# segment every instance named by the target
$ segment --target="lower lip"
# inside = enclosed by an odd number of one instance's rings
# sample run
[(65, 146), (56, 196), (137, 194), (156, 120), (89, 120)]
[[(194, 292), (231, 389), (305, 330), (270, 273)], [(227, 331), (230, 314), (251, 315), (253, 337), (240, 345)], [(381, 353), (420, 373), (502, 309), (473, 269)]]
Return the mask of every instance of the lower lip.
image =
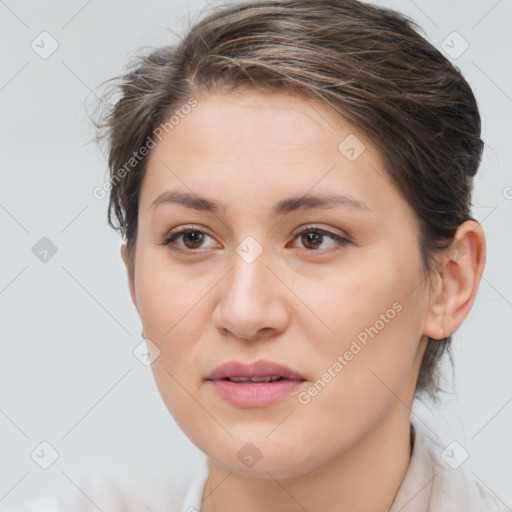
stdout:
[(242, 384), (233, 382), (226, 380), (210, 380), (209, 382), (213, 385), (218, 394), (226, 401), (235, 406), (243, 408), (259, 408), (268, 406), (274, 403), (297, 390), (305, 381), (293, 380), (284, 380), (267, 383)]

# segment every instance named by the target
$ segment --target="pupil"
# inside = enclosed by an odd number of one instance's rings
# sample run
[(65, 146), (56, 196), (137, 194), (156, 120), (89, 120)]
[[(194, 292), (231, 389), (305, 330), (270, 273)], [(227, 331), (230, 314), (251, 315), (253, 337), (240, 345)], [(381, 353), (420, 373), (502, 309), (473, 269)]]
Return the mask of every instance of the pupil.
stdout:
[(202, 239), (202, 234), (197, 232), (190, 232), (186, 234), (185, 239), (189, 238), (192, 239), (192, 244), (194, 244), (196, 245), (201, 243)]
[(311, 243), (316, 247), (315, 242), (319, 242), (318, 241), (322, 236), (322, 235), (317, 233), (311, 232), (308, 233), (304, 235), (306, 236), (307, 243)]

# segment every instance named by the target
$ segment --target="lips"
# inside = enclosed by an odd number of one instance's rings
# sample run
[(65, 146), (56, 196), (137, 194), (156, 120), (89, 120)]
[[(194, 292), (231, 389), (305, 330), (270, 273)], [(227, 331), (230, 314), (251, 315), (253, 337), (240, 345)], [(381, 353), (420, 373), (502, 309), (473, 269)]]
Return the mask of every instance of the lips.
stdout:
[(300, 373), (279, 364), (268, 361), (258, 361), (249, 365), (233, 361), (224, 364), (215, 369), (206, 379), (206, 385), (215, 391), (219, 397), (232, 406), (243, 409), (268, 407), (281, 401), (297, 392), (303, 386), (306, 379)]
[(243, 384), (268, 383), (283, 380), (305, 381), (305, 377), (299, 373), (282, 365), (268, 361), (261, 360), (251, 364), (245, 364), (235, 361), (225, 363), (214, 370), (205, 380), (226, 380)]

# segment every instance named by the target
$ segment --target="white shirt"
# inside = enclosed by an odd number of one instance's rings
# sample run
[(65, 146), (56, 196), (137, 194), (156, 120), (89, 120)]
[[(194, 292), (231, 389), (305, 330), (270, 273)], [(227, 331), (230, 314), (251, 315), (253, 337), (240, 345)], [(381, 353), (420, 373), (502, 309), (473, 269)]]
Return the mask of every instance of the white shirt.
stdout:
[[(484, 489), (483, 485), (473, 476), (463, 448), (456, 443), (443, 447), (440, 441), (422, 422), (411, 417), (411, 423), (413, 430), (413, 449), (408, 469), (389, 512), (504, 512), (508, 510), (505, 504)], [(133, 490), (134, 486), (126, 482), (121, 486), (105, 479), (91, 481), (86, 490), (86, 494), (101, 510), (111, 512), (199, 512), (201, 500), (208, 475), (206, 457), (196, 471), (194, 478), (184, 487), (170, 490), (163, 484), (152, 482), (146, 482), (138, 486), (143, 490), (143, 495), (137, 495)], [(24, 507), (15, 512), (65, 512), (53, 498), (49, 496), (38, 500), (24, 503)], [(76, 505), (73, 512), (98, 511), (88, 500)]]

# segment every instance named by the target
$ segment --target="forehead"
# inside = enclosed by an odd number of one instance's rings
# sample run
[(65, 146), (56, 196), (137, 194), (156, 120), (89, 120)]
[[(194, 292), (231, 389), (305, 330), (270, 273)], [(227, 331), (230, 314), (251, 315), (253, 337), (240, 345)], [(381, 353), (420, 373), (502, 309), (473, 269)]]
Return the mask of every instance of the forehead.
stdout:
[(346, 120), (320, 101), (287, 94), (262, 92), (253, 90), (243, 89), (227, 94), (205, 94), (197, 97), (198, 105), (180, 124), (183, 129), (179, 130), (180, 125), (173, 129), (175, 144), (185, 143), (185, 149), (191, 141), (187, 128), (194, 130), (195, 142), (206, 140), (210, 146), (230, 146), (229, 150), (237, 152), (237, 142), (246, 147), (264, 145), (271, 152), (293, 151), (298, 148), (329, 147), (345, 134), (354, 133), (354, 129)]
[[(338, 192), (366, 198), (365, 202), (370, 206), (397, 200), (398, 194), (391, 185), (384, 171), (380, 155), (376, 148), (344, 118), (324, 103), (296, 96), (245, 90), (227, 94), (210, 94), (197, 96), (198, 105), (162, 137), (150, 154), (141, 199), (141, 208), (148, 208), (158, 195), (167, 190), (179, 188), (183, 192), (213, 197), (223, 197), (225, 201), (245, 199), (248, 209), (250, 197), (259, 196), (260, 204), (266, 199), (274, 204), (284, 195), (288, 197), (313, 192)], [(344, 153), (347, 139), (351, 145), (360, 144), (355, 148), (362, 153), (352, 161)]]

